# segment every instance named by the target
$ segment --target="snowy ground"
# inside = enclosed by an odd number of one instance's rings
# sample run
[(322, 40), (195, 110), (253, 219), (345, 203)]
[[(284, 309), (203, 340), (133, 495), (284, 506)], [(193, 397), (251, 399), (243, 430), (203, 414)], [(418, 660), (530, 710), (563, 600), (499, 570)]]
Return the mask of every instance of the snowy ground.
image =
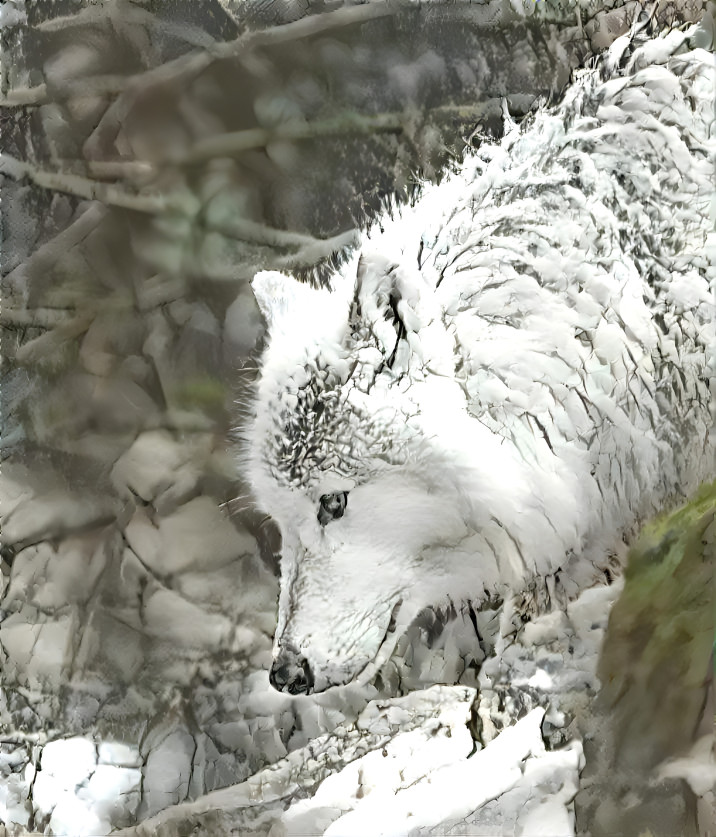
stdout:
[[(479, 671), (478, 688), (435, 686), (403, 697), (365, 702), (371, 691), (353, 697), (362, 706), (354, 721), (344, 721), (322, 736), (307, 727), (336, 701), (336, 693), (309, 698), (286, 698), (271, 691), (264, 675), (254, 684), (253, 703), (267, 711), (271, 705), (291, 702), (309, 741), (237, 785), (170, 807), (181, 795), (182, 770), (188, 734), (170, 733), (148, 757), (142, 777), (142, 755), (137, 747), (83, 737), (56, 740), (43, 747), (39, 771), (29, 763), (22, 773), (11, 773), (0, 815), (8, 821), (27, 822), (26, 798), (31, 787), (35, 821), (47, 821), (53, 833), (77, 837), (108, 833), (110, 828), (133, 818), (143, 793), (163, 811), (121, 834), (130, 835), (177, 834), (198, 824), (201, 833), (227, 835), (238, 827), (241, 834), (302, 835), (502, 834), (565, 835), (575, 834), (573, 803), (583, 762), (579, 733), (580, 717), (596, 690), (595, 665), (609, 607), (619, 588), (618, 584), (589, 591), (564, 614), (551, 614), (535, 621), (522, 636), (497, 638), (503, 653), (488, 660)], [(465, 627), (457, 620), (430, 649), (416, 643), (414, 669), (454, 656), (454, 643)]]
[[(1, 764), (6, 780), (0, 792), (0, 817), (12, 824), (45, 823), (52, 834), (79, 837), (117, 833), (127, 837), (172, 837), (179, 834), (291, 837), (367, 835), (525, 835), (529, 837), (564, 837), (578, 833), (574, 803), (585, 761), (582, 740), (603, 733), (591, 709), (599, 685), (595, 671), (610, 608), (622, 589), (620, 581), (586, 591), (563, 612), (547, 613), (517, 632), (509, 619), (489, 617), (479, 625), (483, 642), (489, 638), (489, 624), (500, 623), (473, 686), (436, 686), (393, 698), (375, 698), (375, 689), (343, 689), (308, 698), (282, 696), (269, 688), (265, 671), (250, 678), (239, 701), (242, 717), (258, 720), (249, 733), (273, 762), (241, 781), (184, 802), (200, 757), (208, 761), (210, 753), (198, 753), (194, 737), (172, 719), (146, 756), (146, 744), (132, 745), (96, 735), (59, 738), (42, 746), (7, 747)], [(674, 795), (674, 782), (685, 778), (701, 802), (703, 823), (712, 818), (715, 770), (711, 736), (700, 738), (689, 757), (668, 761), (659, 771), (666, 784), (651, 783), (668, 800)], [(406, 669), (405, 652), (390, 665), (415, 681), (460, 656), (458, 647), (467, 641), (467, 624), (458, 618), (448, 623), (430, 646), (413, 638), (411, 667)], [(275, 721), (290, 706), (296, 728), (286, 748), (279, 740)], [(194, 749), (194, 764), (188, 764), (187, 749)], [(604, 806), (611, 810), (616, 799), (604, 798)], [(129, 826), (143, 809), (142, 824)]]

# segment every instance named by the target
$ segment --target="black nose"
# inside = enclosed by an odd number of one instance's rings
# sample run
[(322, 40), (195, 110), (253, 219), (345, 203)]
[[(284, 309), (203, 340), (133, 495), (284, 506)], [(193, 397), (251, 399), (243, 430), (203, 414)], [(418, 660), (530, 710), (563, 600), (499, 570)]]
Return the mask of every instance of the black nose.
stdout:
[(306, 659), (295, 650), (284, 646), (280, 650), (272, 665), (269, 675), (270, 684), (276, 689), (293, 695), (310, 693), (314, 684), (313, 675)]

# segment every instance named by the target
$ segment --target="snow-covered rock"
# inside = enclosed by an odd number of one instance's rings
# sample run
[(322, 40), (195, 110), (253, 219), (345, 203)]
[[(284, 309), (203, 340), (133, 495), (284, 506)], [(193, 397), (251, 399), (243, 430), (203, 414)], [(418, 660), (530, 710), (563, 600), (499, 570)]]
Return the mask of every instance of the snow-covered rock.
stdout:
[(149, 750), (144, 769), (145, 792), (142, 804), (141, 815), (150, 815), (175, 804), (186, 797), (191, 775), (192, 757), (196, 746), (193, 738), (186, 729), (171, 729), (165, 737)]
[(306, 835), (364, 835), (521, 834), (567, 837), (575, 832), (571, 801), (577, 789), (582, 752), (578, 741), (554, 752), (546, 751), (542, 736), (543, 709), (534, 709), (484, 748), (474, 743), (467, 726), (475, 693), (472, 689), (438, 686), (403, 698), (370, 703), (354, 724), (339, 726), (331, 736), (322, 736), (239, 785), (166, 810), (122, 835), (172, 834), (191, 823), (200, 828), (200, 823), (211, 821), (212, 834), (223, 835), (238, 827), (242, 834), (267, 834), (271, 837), (302, 837)]
[[(39, 768), (29, 764), (25, 772), (25, 781), (32, 789), (32, 808), (36, 823), (45, 822), (53, 835), (72, 837), (95, 837), (109, 833), (114, 824), (125, 822), (129, 813), (135, 812), (139, 799), (141, 773), (137, 768), (112, 764), (98, 763), (98, 751), (94, 742), (84, 737), (52, 740), (43, 747)], [(113, 757), (126, 761), (135, 761), (127, 747), (108, 742), (102, 744), (102, 758)]]
[[(400, 734), (380, 751), (374, 751), (347, 766), (341, 772), (325, 780), (311, 799), (293, 804), (279, 822), (281, 826), (272, 828), (271, 835), (291, 837), (322, 833), (331, 837), (371, 834), (396, 837), (409, 833), (418, 835), (460, 833), (460, 823), (470, 828), (469, 834), (484, 833), (486, 828), (499, 828), (494, 833), (507, 833), (507, 828), (529, 834), (566, 835), (573, 833), (572, 813), (566, 809), (577, 788), (581, 748), (577, 743), (558, 753), (546, 754), (540, 728), (544, 712), (538, 708), (497, 737), (488, 747), (467, 758), (474, 746), (463, 717), (451, 718), (448, 712), (416, 731)], [(494, 805), (485, 819), (478, 813), (482, 805), (503, 798), (498, 815)]]

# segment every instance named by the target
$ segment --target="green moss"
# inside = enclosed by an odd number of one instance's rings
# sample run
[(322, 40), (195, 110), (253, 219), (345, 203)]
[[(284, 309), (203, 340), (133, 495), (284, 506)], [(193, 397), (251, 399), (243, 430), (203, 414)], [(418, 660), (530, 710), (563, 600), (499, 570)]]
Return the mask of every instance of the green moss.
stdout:
[(213, 414), (223, 410), (226, 394), (226, 386), (218, 378), (204, 377), (187, 379), (173, 389), (172, 399), (176, 406), (190, 410), (199, 410), (204, 413)]
[(603, 699), (613, 712), (622, 751), (637, 754), (642, 762), (651, 763), (679, 751), (691, 741), (703, 710), (716, 625), (715, 548), (716, 482), (702, 486), (689, 503), (647, 525), (630, 552), (623, 593), (612, 609), (599, 667)]

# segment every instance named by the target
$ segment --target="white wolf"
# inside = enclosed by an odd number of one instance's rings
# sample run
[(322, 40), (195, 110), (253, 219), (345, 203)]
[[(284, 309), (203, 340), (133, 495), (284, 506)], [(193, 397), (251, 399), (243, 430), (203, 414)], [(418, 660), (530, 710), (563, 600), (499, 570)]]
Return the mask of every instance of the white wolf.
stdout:
[(600, 570), (640, 521), (689, 493), (714, 470), (708, 371), (713, 354), (712, 253), (707, 240), (714, 156), (714, 55), (693, 45), (694, 29), (636, 43), (633, 35), (620, 38), (598, 65), (577, 75), (559, 107), (539, 110), (497, 144), (485, 144), (441, 185), (424, 189), (416, 204), (378, 222), (329, 289), (318, 290), (276, 273), (258, 274), (252, 286), (270, 328), (248, 441), (248, 470), (259, 505), (274, 517), (282, 531), (281, 591), (271, 681), (291, 693), (315, 691), (372, 675), (422, 608), (448, 603), (495, 601), (527, 589), (539, 579), (570, 594), (597, 580)]

